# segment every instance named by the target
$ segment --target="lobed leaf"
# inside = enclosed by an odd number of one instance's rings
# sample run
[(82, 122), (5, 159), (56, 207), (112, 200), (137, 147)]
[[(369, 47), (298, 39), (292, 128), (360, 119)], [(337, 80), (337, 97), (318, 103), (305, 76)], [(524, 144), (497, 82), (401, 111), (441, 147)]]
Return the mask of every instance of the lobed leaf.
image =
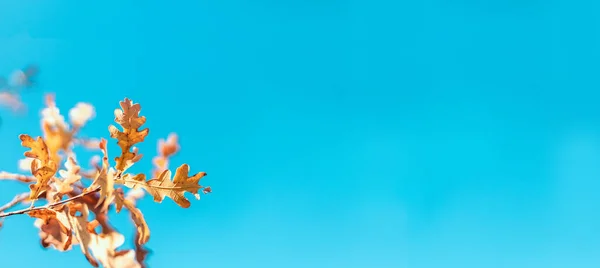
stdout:
[(155, 201), (159, 203), (163, 201), (165, 197), (169, 197), (180, 206), (187, 209), (190, 205), (189, 200), (185, 198), (184, 194), (187, 192), (192, 193), (199, 201), (200, 197), (198, 191), (204, 187), (199, 184), (200, 179), (207, 174), (204, 172), (200, 172), (190, 177), (188, 176), (189, 170), (189, 165), (184, 164), (177, 168), (172, 181), (171, 180), (171, 170), (164, 170), (159, 177), (148, 181), (147, 184), (147, 189), (154, 198)]
[[(69, 129), (54, 102), (53, 95), (48, 95), (47, 106), (43, 111), (42, 128), (45, 136), (34, 138), (26, 134), (20, 135), (21, 145), (30, 149), (24, 153), (26, 159), (19, 162), (23, 167), (26, 163), (33, 177), (29, 177), (15, 174), (0, 173), (0, 179), (6, 178), (27, 182), (36, 181), (30, 187), (29, 199), (32, 203), (31, 208), (2, 214), (5, 215), (26, 214), (36, 219), (34, 225), (40, 229), (40, 238), (43, 247), (52, 247), (60, 251), (70, 250), (74, 245), (79, 245), (88, 262), (94, 267), (121, 268), (146, 267), (145, 262), (149, 250), (143, 247), (150, 239), (150, 230), (142, 212), (136, 205), (136, 201), (144, 197), (144, 192), (148, 192), (156, 202), (161, 203), (167, 196), (182, 208), (188, 208), (191, 204), (184, 194), (190, 193), (200, 200), (199, 190), (208, 194), (212, 189), (200, 185), (200, 181), (207, 173), (201, 172), (191, 175), (189, 165), (185, 163), (176, 169), (172, 178), (172, 173), (169, 169), (169, 158), (178, 152), (180, 148), (176, 134), (170, 134), (166, 140), (161, 139), (158, 143), (158, 155), (152, 159), (153, 167), (151, 175), (152, 179), (146, 180), (146, 174), (130, 174), (125, 171), (142, 158), (135, 145), (145, 140), (149, 132), (149, 128), (141, 129), (147, 120), (144, 116), (140, 116), (141, 106), (126, 98), (119, 102), (121, 109), (114, 109), (115, 121), (122, 129), (109, 125), (110, 136), (116, 139), (122, 153), (114, 159), (116, 164), (111, 168), (108, 156), (106, 140), (93, 141), (75, 136), (78, 130), (95, 115), (93, 106), (81, 102), (69, 112), (73, 129)], [(135, 227), (135, 248), (123, 250), (118, 249), (124, 242), (124, 236), (116, 231), (109, 221), (109, 209), (112, 203), (118, 213), (125, 207), (128, 211)], [(70, 148), (75, 145), (102, 150), (102, 158), (91, 162), (94, 169), (90, 171), (83, 171), (77, 163), (75, 154)], [(33, 201), (44, 194), (49, 204), (42, 207), (33, 207)], [(115, 183), (131, 189), (126, 196), (121, 188), (115, 188)], [(4, 206), (0, 210), (4, 211), (19, 202), (15, 201)], [(94, 180), (88, 186), (84, 185), (82, 178)], [(66, 158), (64, 169), (58, 170), (62, 159)], [(27, 192), (22, 198), (16, 200), (24, 200), (27, 196)], [(53, 177), (58, 172), (61, 178)], [(63, 196), (69, 197), (62, 201)]]
[(142, 155), (138, 154), (136, 150), (130, 151), (134, 144), (144, 141), (149, 132), (148, 128), (140, 130), (138, 129), (145, 123), (146, 119), (144, 116), (139, 116), (141, 108), (140, 104), (135, 104), (129, 99), (126, 98), (120, 102), (121, 109), (115, 109), (115, 122), (122, 127), (123, 131), (118, 130), (115, 126), (111, 125), (109, 128), (110, 136), (118, 140), (117, 143), (122, 150), (122, 154), (115, 158), (116, 165), (115, 168), (121, 174), (135, 163), (141, 159)]
[(30, 185), (31, 192), (30, 193), (30, 199), (35, 200), (47, 188), (49, 180), (56, 174), (57, 164), (50, 159), (50, 155), (47, 147), (43, 139), (40, 137), (34, 140), (31, 136), (24, 134), (19, 136), (22, 146), (30, 148), (31, 150), (24, 153), (25, 157), (34, 158), (35, 160), (31, 162), (31, 173), (35, 176), (37, 180), (35, 184)]

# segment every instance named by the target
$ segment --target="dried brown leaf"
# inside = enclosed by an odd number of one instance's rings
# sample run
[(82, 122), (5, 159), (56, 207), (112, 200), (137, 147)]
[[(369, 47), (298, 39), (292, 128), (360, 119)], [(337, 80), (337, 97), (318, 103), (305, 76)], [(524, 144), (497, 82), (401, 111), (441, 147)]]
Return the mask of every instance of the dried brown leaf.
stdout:
[[(89, 212), (86, 204), (79, 204), (79, 206), (72, 204), (69, 207), (69, 218), (70, 222), (73, 227), (73, 231), (75, 235), (79, 242), (81, 250), (90, 264), (95, 267), (99, 267), (98, 263), (91, 254), (89, 248), (93, 242), (92, 237), (90, 231), (88, 219)], [(77, 211), (81, 213), (81, 215), (77, 215)]]
[[(69, 112), (73, 129), (69, 129), (54, 101), (54, 95), (47, 95), (47, 106), (43, 111), (42, 129), (45, 136), (35, 139), (27, 135), (20, 136), (22, 146), (29, 148), (24, 154), (28, 159), (20, 161), (21, 166), (27, 163), (33, 177), (29, 177), (5, 173), (0, 173), (0, 179), (10, 179), (36, 183), (30, 186), (29, 201), (33, 202), (40, 196), (45, 195), (49, 204), (42, 207), (34, 207), (0, 214), (0, 218), (21, 214), (27, 214), (36, 219), (35, 224), (40, 230), (41, 243), (45, 247), (52, 247), (60, 251), (70, 250), (73, 245), (79, 245), (84, 255), (93, 267), (122, 268), (142, 268), (149, 251), (142, 246), (150, 239), (150, 230), (141, 210), (136, 207), (136, 202), (147, 192), (159, 203), (168, 197), (181, 207), (188, 208), (191, 204), (185, 196), (185, 192), (192, 193), (199, 200), (199, 192), (208, 193), (212, 190), (199, 184), (201, 178), (205, 176), (205, 171), (189, 176), (189, 166), (185, 163), (175, 170), (173, 177), (169, 167), (169, 159), (180, 150), (177, 134), (170, 134), (166, 139), (158, 141), (158, 155), (152, 159), (153, 166), (152, 179), (146, 180), (146, 174), (129, 174), (125, 171), (142, 158), (135, 145), (144, 141), (149, 132), (148, 128), (141, 129), (147, 120), (144, 116), (140, 116), (141, 106), (126, 98), (119, 102), (121, 109), (115, 109), (115, 122), (121, 127), (109, 126), (110, 136), (116, 139), (122, 153), (114, 158), (116, 162), (114, 168), (109, 165), (106, 140), (94, 141), (75, 137), (76, 132), (96, 113), (91, 105), (81, 103)], [(118, 248), (124, 243), (124, 237), (113, 228), (109, 222), (108, 208), (114, 203), (117, 213), (126, 207), (135, 226), (135, 249), (123, 250)], [(101, 160), (91, 162), (93, 167), (91, 171), (83, 170), (77, 165), (75, 153), (71, 149), (74, 145), (101, 149), (103, 156)], [(82, 177), (94, 180), (87, 188), (80, 182)], [(0, 208), (5, 210), (26, 198), (25, 196)], [(116, 189), (114, 184), (120, 184), (131, 189), (125, 196), (123, 189)], [(66, 157), (65, 170), (57, 171), (63, 157)], [(60, 178), (53, 177), (58, 171)], [(62, 200), (63, 195), (70, 197)]]
[[(135, 251), (136, 257), (135, 257), (137, 261), (141, 266), (141, 268), (144, 268), (148, 266), (145, 263), (147, 257), (150, 252), (147, 248), (143, 246), (143, 245), (136, 242), (135, 245)], [(138, 232), (135, 233), (134, 241), (139, 241), (140, 239), (141, 234)]]
[(115, 169), (121, 174), (135, 163), (141, 159), (142, 155), (138, 154), (136, 150), (130, 151), (134, 144), (144, 141), (149, 132), (148, 128), (140, 130), (138, 129), (145, 123), (146, 119), (145, 116), (141, 116), (139, 115), (141, 108), (140, 104), (135, 104), (129, 99), (126, 98), (120, 102), (121, 109), (115, 109), (115, 122), (122, 127), (123, 131), (118, 130), (118, 128), (112, 125), (109, 128), (110, 136), (118, 140), (117, 144), (118, 144), (122, 151), (121, 155), (115, 158), (116, 164)]
[(70, 250), (73, 243), (72, 227), (67, 215), (62, 209), (61, 211), (50, 209), (43, 209), (41, 210), (34, 210), (29, 212), (28, 215), (37, 219), (34, 224), (34, 225), (40, 229), (40, 233), (41, 243), (44, 248), (51, 246), (60, 251), (65, 251)]
[(31, 150), (24, 153), (25, 157), (34, 158), (35, 160), (31, 162), (31, 172), (37, 179), (36, 183), (30, 186), (31, 191), (30, 195), (30, 199), (37, 199), (41, 192), (45, 190), (49, 181), (54, 175), (56, 172), (57, 166), (56, 162), (52, 161), (47, 147), (43, 139), (40, 137), (34, 140), (31, 136), (24, 134), (19, 136), (22, 146), (30, 148)]
[(135, 207), (135, 205), (132, 201), (125, 198), (122, 190), (115, 193), (116, 198), (115, 200), (116, 206), (116, 211), (120, 212), (123, 206), (127, 208), (130, 212), (131, 217), (137, 229), (137, 233), (140, 234), (136, 243), (140, 245), (146, 244), (150, 237), (150, 231), (149, 227), (146, 222), (142, 213), (139, 209)]
[(92, 230), (90, 230), (91, 241), (90, 248), (95, 258), (106, 268), (138, 268), (142, 266), (136, 261), (134, 250), (115, 250), (124, 243), (125, 240), (123, 235), (115, 231), (105, 233), (97, 234)]
[(114, 185), (114, 172), (110, 171), (109, 168), (107, 148), (107, 141), (101, 138), (100, 147), (103, 153), (102, 164), (102, 170), (98, 173), (96, 178), (90, 187), (90, 189), (100, 187), (100, 195), (98, 203), (95, 207), (102, 207), (101, 211), (106, 211), (113, 199)]
[(56, 106), (53, 94), (46, 94), (46, 105), (47, 107), (42, 110), (42, 129), (44, 133), (45, 141), (51, 153), (50, 157), (56, 162), (60, 162), (59, 150), (67, 151), (70, 151), (73, 142), (75, 131), (69, 130), (68, 127), (64, 121), (64, 117), (60, 114), (60, 110)]
[(153, 170), (153, 178), (159, 177), (161, 173), (169, 168), (169, 158), (175, 154), (179, 151), (180, 147), (178, 143), (178, 136), (174, 133), (170, 133), (166, 140), (162, 139), (159, 139), (158, 144), (158, 155), (153, 158), (154, 169)]
[(149, 193), (153, 196), (155, 201), (159, 203), (163, 201), (165, 197), (169, 197), (180, 206), (187, 209), (191, 204), (184, 196), (185, 192), (193, 193), (196, 199), (200, 199), (198, 191), (204, 187), (199, 184), (200, 179), (207, 174), (204, 172), (200, 172), (189, 177), (188, 178), (189, 169), (189, 165), (184, 164), (177, 168), (172, 181), (171, 180), (171, 170), (164, 170), (159, 177), (148, 181), (146, 187)]
[(72, 157), (68, 157), (65, 166), (66, 170), (59, 170), (58, 172), (62, 180), (58, 179), (55, 179), (56, 190), (60, 195), (65, 194), (74, 191), (73, 184), (80, 181), (81, 177), (80, 173), (81, 169)]

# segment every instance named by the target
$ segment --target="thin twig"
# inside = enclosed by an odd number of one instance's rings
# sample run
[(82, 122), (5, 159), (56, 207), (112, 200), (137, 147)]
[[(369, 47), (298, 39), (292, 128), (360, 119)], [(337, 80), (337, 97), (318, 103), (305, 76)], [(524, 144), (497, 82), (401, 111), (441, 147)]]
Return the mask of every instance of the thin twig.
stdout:
[(0, 212), (4, 212), (6, 210), (11, 208), (24, 201), (28, 199), (29, 195), (29, 193), (22, 193), (18, 195), (17, 195), (8, 203), (0, 207)]
[(97, 175), (98, 171), (97, 170), (89, 171), (81, 170), (79, 173), (80, 176), (84, 178), (94, 180)]
[(20, 214), (24, 214), (32, 211), (46, 209), (54, 207), (74, 200), (96, 192), (100, 191), (100, 187), (98, 187), (88, 192), (85, 192), (73, 197), (54, 203), (38, 207), (34, 207), (20, 210), (6, 213), (2, 213), (0, 214), (0, 218), (2, 218), (14, 215)]
[(33, 177), (31, 176), (25, 176), (25, 175), (10, 173), (6, 172), (2, 171), (4, 172), (0, 172), (0, 180), (14, 180), (23, 182), (27, 183), (34, 182), (38, 181)]

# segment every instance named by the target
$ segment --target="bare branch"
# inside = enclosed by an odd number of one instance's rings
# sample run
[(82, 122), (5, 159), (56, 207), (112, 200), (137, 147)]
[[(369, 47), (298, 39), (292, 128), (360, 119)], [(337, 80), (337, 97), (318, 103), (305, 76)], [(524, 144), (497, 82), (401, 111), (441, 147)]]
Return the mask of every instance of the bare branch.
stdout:
[(26, 193), (22, 193), (16, 196), (8, 203), (0, 207), (0, 212), (4, 212), (4, 211), (13, 207), (22, 202), (26, 201), (28, 198), (29, 197), (29, 193), (27, 191)]
[(100, 191), (100, 187), (98, 187), (88, 192), (85, 192), (73, 197), (54, 203), (38, 207), (34, 207), (20, 210), (6, 213), (2, 213), (0, 214), (0, 218), (2, 218), (14, 215), (23, 214), (33, 211), (51, 208), (59, 205), (67, 203), (74, 200), (91, 194)]
[(26, 183), (36, 182), (37, 181), (35, 177), (23, 175), (20, 174), (10, 173), (2, 171), (1, 173), (0, 171), (0, 180), (14, 180)]

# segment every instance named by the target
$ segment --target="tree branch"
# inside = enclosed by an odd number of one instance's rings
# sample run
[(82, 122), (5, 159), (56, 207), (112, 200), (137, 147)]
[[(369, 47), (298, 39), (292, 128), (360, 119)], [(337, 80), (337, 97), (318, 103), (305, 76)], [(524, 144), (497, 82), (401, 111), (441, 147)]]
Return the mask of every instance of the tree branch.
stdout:
[(31, 176), (27, 176), (18, 174), (10, 173), (2, 171), (1, 173), (0, 171), (0, 180), (14, 180), (23, 182), (28, 183), (35, 182), (37, 181), (36, 178), (35, 178)]
[(100, 187), (98, 187), (88, 192), (85, 192), (73, 197), (54, 203), (38, 207), (34, 207), (20, 210), (6, 213), (0, 213), (0, 218), (2, 218), (14, 215), (23, 214), (33, 211), (51, 208), (59, 205), (67, 203), (74, 200), (91, 194), (100, 191)]
[(4, 212), (5, 210), (9, 209), (14, 206), (28, 199), (29, 195), (29, 193), (21, 193), (13, 198), (10, 202), (0, 207), (0, 212)]

